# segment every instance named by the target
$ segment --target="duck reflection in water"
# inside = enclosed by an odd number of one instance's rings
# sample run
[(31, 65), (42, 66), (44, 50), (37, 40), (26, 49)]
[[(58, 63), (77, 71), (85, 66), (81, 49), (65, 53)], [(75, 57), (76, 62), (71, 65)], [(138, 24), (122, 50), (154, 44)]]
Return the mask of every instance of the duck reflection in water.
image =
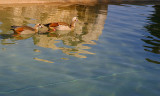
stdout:
[[(74, 18), (74, 16), (78, 16), (78, 21), (73, 31), (68, 30), (68, 31), (57, 30), (53, 33), (50, 33), (46, 35), (44, 34), (37, 34), (33, 36), (33, 40), (35, 45), (46, 48), (50, 48), (54, 50), (60, 50), (64, 53), (68, 55), (69, 55), (80, 58), (86, 58), (88, 57), (84, 54), (96, 54), (92, 52), (89, 52), (89, 49), (91, 49), (91, 47), (86, 45), (94, 45), (97, 43), (94, 41), (98, 40), (99, 37), (102, 33), (107, 14), (107, 6), (105, 5), (98, 5), (92, 6), (78, 5), (80, 6), (75, 6), (74, 12), (73, 13), (69, 15), (76, 14), (73, 16), (68, 16), (68, 18), (60, 20), (58, 21), (70, 22), (71, 18)], [(74, 10), (73, 9), (71, 10), (65, 10), (69, 12)], [(63, 8), (64, 9), (59, 11), (62, 11), (63, 11), (68, 8)], [(61, 12), (60, 14), (64, 14), (65, 13)], [(57, 17), (59, 16), (54, 16), (54, 18)], [(49, 26), (50, 22), (47, 26)], [(69, 7), (71, 7), (70, 5)], [(69, 22), (68, 24), (70, 24)], [(57, 46), (58, 45), (60, 46)]]
[[(80, 40), (81, 36), (76, 34), (73, 32), (69, 32), (65, 34), (62, 31), (61, 34), (59, 30), (58, 32), (46, 34), (37, 34), (33, 36), (34, 44), (38, 46), (46, 48), (50, 48), (54, 50), (60, 50), (64, 53), (68, 55), (74, 56), (80, 58), (86, 58), (86, 56), (82, 55), (79, 54), (95, 54), (84, 49), (90, 49), (90, 47), (82, 45), (86, 43), (84, 42), (86, 41)], [(61, 47), (60, 46), (56, 46), (57, 43), (61, 43), (61, 42), (63, 43)], [(66, 46), (67, 44), (67, 48)]]
[(1, 44), (3, 45), (16, 44), (16, 41), (19, 40), (24, 40), (32, 37), (34, 34), (0, 34)]
[[(16, 42), (16, 40), (22, 40), (30, 38), (32, 38), (35, 45), (41, 47), (54, 49), (52, 50), (62, 50), (62, 52), (68, 55), (69, 55), (80, 58), (86, 58), (88, 57), (83, 54), (94, 54), (93, 52), (89, 52), (88, 48), (89, 49), (91, 49), (91, 46), (86, 46), (89, 45), (94, 45), (97, 43), (94, 41), (98, 40), (99, 36), (103, 33), (102, 32), (105, 22), (107, 15), (107, 5), (103, 4), (91, 5), (74, 5), (62, 6), (58, 7), (52, 4), (47, 6), (43, 5), (29, 6), (20, 7), (14, 8), (16, 7), (11, 7), (9, 8), (13, 8), (14, 12), (18, 12), (16, 14), (12, 11), (6, 11), (7, 8), (3, 9), (4, 13), (8, 12), (8, 14), (14, 14), (13, 20), (12, 17), (8, 22), (12, 21), (11, 23), (7, 23), (6, 25), (10, 24), (10, 26), (13, 25), (19, 25), (36, 24), (37, 22), (41, 22), (41, 24), (48, 24), (47, 27), (50, 22), (65, 22), (65, 25), (68, 25), (70, 29), (73, 29), (70, 27), (74, 27), (73, 30), (74, 28), (73, 32), (72, 30), (57, 30), (51, 33), (41, 34), (19, 35), (11, 36), (7, 36), (1, 35), (1, 37), (3, 44), (8, 40), (12, 40), (12, 41)], [(4, 26), (6, 22), (0, 21), (4, 23), (0, 26), (0, 27), (3, 33), (7, 32), (9, 28), (6, 26)], [(46, 31), (51, 28), (51, 29), (53, 28), (49, 26), (48, 28), (44, 27), (39, 29), (40, 33), (46, 32)], [(28, 14), (27, 10), (30, 10), (31, 8), (32, 10), (31, 14)], [(71, 20), (78, 23), (72, 24)], [(64, 23), (57, 23), (60, 25), (64, 25)], [(57, 46), (57, 42), (58, 43), (63, 46)], [(30, 19), (27, 18), (34, 18), (34, 20)], [(13, 16), (11, 15), (5, 15), (8, 16)], [(37, 14), (36, 16), (34, 15)], [(78, 18), (78, 22), (77, 21)]]
[(11, 39), (12, 41), (16, 40), (20, 40), (27, 39), (33, 36), (35, 34), (33, 33), (38, 33), (39, 29), (39, 27), (42, 28), (42, 25), (40, 24), (36, 24), (34, 27), (34, 28), (27, 26), (11, 26), (11, 29), (9, 29), (14, 31), (14, 33), (12, 34), (0, 34), (0, 38), (3, 39), (2, 42), (3, 45), (10, 44), (16, 44), (14, 43), (7, 43), (7, 39)]

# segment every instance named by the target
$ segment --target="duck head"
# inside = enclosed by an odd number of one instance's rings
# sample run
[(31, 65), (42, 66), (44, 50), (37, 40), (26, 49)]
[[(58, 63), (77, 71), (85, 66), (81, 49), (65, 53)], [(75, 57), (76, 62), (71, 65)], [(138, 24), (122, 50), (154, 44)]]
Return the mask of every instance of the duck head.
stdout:
[(43, 28), (42, 24), (36, 24), (35, 27), (38, 28)]
[(77, 22), (78, 20), (78, 18), (77, 17), (73, 17), (72, 22)]
[(43, 24), (36, 24), (34, 28), (35, 28), (35, 32), (38, 32), (39, 28), (43, 28), (42, 25)]
[(73, 17), (71, 25), (71, 28), (74, 29), (75, 25), (78, 20), (78, 18), (77, 17)]

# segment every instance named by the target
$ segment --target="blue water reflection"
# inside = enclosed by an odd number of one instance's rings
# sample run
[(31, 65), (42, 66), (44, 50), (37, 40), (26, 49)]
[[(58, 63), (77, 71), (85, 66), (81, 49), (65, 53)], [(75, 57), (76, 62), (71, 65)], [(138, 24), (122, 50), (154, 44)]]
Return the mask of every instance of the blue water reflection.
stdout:
[[(159, 96), (160, 83), (159, 72), (159, 34), (158, 36), (159, 28), (159, 5), (105, 5), (101, 4), (95, 5), (77, 5), (57, 6), (50, 4), (52, 5), (48, 5), (10, 6), (1, 6), (0, 11), (0, 22), (2, 22), (0, 26), (1, 33), (0, 34), (0, 53), (1, 57), (0, 62), (0, 96), (54, 96), (106, 96), (110, 95), (115, 96)], [(54, 33), (46, 34), (37, 34), (14, 36), (12, 35), (12, 31), (9, 30), (11, 25), (26, 25), (33, 26), (37, 23), (44, 23), (56, 21), (60, 21), (69, 22), (73, 16), (78, 16), (79, 21), (74, 32), (70, 32), (58, 31)], [(45, 29), (40, 30), (44, 31)]]

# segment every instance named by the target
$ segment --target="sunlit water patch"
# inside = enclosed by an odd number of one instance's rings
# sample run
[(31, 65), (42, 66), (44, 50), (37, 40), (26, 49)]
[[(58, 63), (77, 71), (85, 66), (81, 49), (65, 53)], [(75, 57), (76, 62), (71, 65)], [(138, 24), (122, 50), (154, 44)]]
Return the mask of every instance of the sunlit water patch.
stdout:
[[(41, 96), (50, 96), (54, 95), (63, 96), (110, 96), (108, 95), (117, 96), (133, 96), (137, 95), (144, 96), (159, 96), (160, 83), (159, 72), (160, 74), (159, 67), (159, 47), (160, 49), (159, 42), (159, 12), (160, 10), (158, 5), (111, 5), (101, 4), (89, 6), (85, 5), (65, 5), (58, 6), (50, 4), (51, 5), (34, 5), (22, 5), (12, 6), (8, 5), (6, 6), (1, 5), (0, 10), (0, 53), (1, 57), (0, 62), (0, 96), (34, 96), (32, 95)], [(38, 23), (46, 24), (52, 22), (65, 22), (70, 23), (72, 18), (76, 16), (78, 17), (78, 22), (76, 23), (76, 27), (74, 31), (57, 31), (52, 33), (44, 34), (14, 35), (10, 28), (11, 25), (24, 25), (33, 26)], [(39, 31), (48, 30), (44, 28)]]

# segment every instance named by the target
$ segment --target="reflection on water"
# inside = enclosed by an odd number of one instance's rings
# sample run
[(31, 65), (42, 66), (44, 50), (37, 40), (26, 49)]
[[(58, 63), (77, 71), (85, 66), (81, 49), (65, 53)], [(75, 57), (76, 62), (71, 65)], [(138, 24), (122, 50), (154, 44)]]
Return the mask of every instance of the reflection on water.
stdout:
[[(0, 96), (78, 96), (150, 96), (159, 96), (160, 92), (159, 91), (160, 87), (159, 85), (160, 78), (158, 78), (160, 73), (158, 64), (152, 64), (150, 60), (159, 61), (154, 59), (159, 58), (158, 45), (159, 36), (154, 33), (159, 31), (157, 26), (151, 26), (159, 22), (158, 10), (154, 11), (153, 5), (140, 6), (138, 5), (109, 5), (109, 11), (107, 14), (107, 5), (97, 5), (93, 6), (81, 5), (64, 5), (60, 6), (50, 5), (22, 5), (14, 6), (8, 5), (0, 7), (0, 42), (0, 57), (1, 55), (0, 64)], [(43, 34), (17, 35), (12, 35), (13, 31), (9, 30), (11, 25), (26, 25), (33, 26), (38, 23), (60, 22), (65, 22), (70, 23), (73, 16), (77, 16), (79, 20), (74, 31), (73, 32), (67, 31), (56, 31), (55, 33)], [(149, 63), (144, 59), (150, 58)], [(40, 30), (43, 31), (47, 29), (45, 28)], [(144, 24), (147, 31), (144, 30)], [(145, 34), (146, 38), (141, 34)], [(158, 18), (157, 20), (152, 18)], [(104, 23), (106, 19), (106, 23)]]
[[(53, 5), (47, 5), (49, 6), (41, 5), (33, 5), (35, 6), (28, 5), (30, 6), (25, 6), (9, 7), (1, 6), (0, 10), (1, 14), (0, 15), (0, 19), (2, 23), (0, 27), (2, 31), (0, 35), (2, 44), (9, 44), (7, 40), (21, 40), (27, 39), (31, 37), (33, 37), (33, 40), (34, 44), (40, 47), (48, 48), (52, 48), (54, 50), (58, 49), (63, 51), (62, 52), (68, 55), (70, 55), (81, 58), (86, 58), (86, 56), (81, 54), (95, 54), (86, 50), (92, 48), (88, 46), (85, 44), (89, 44), (93, 45), (96, 44), (95, 40), (98, 40), (99, 37), (102, 33), (107, 14), (107, 6), (105, 5), (96, 5), (94, 6), (80, 5), (60, 6), (60, 7)], [(72, 18), (75, 16), (79, 17), (78, 18), (78, 22), (74, 31), (74, 32), (65, 31), (61, 31), (49, 34), (37, 34), (33, 36), (33, 34), (32, 35), (14, 36), (8, 35), (6, 34), (13, 32), (9, 30), (11, 25), (27, 25), (32, 26), (37, 23), (40, 23), (45, 24), (51, 22), (65, 22), (70, 23)], [(67, 46), (60, 47), (55, 44), (62, 42), (64, 43), (62, 44)], [(15, 41), (13, 41), (14, 42), (10, 44), (15, 44)], [(42, 31), (46, 30), (45, 29), (45, 28), (41, 30)]]
[(2, 45), (5, 45), (16, 44), (16, 41), (19, 40), (24, 40), (29, 38), (33, 36), (34, 34), (21, 35), (9, 34), (0, 34), (1, 42)]
[[(85, 49), (89, 49), (92, 47), (85, 46), (82, 44), (94, 44), (96, 43), (91, 43), (89, 42), (94, 42), (92, 41), (88, 42), (90, 43), (83, 41), (85, 40), (81, 40), (82, 38), (78, 35), (71, 35), (75, 33), (64, 34), (62, 35), (58, 33), (57, 34), (55, 33), (50, 33), (52, 34), (44, 35), (34, 35), (33, 40), (34, 40), (34, 44), (38, 46), (48, 48), (52, 48), (54, 50), (58, 50), (56, 49), (62, 50), (62, 52), (68, 55), (70, 55), (81, 58), (86, 58), (86, 56), (82, 55), (79, 54), (95, 54), (93, 53), (85, 50)], [(68, 45), (67, 47), (65, 46), (59, 47), (61, 46), (56, 46), (56, 43), (60, 43), (61, 41), (64, 45)]]
[[(154, 10), (153, 14), (150, 15), (150, 17), (148, 17), (149, 22), (148, 23), (145, 27), (149, 33), (150, 34), (147, 34), (146, 38), (142, 39), (146, 44), (145, 46), (144, 44), (145, 50), (146, 51), (153, 53), (158, 57), (159, 57), (160, 51), (160, 17), (159, 19), (160, 15), (160, 6), (158, 5), (154, 5), (156, 6), (152, 6), (155, 8), (155, 12)], [(146, 58), (147, 61), (152, 62), (156, 64), (160, 64), (160, 60), (155, 60), (151, 58), (153, 57), (148, 57), (150, 58)]]

